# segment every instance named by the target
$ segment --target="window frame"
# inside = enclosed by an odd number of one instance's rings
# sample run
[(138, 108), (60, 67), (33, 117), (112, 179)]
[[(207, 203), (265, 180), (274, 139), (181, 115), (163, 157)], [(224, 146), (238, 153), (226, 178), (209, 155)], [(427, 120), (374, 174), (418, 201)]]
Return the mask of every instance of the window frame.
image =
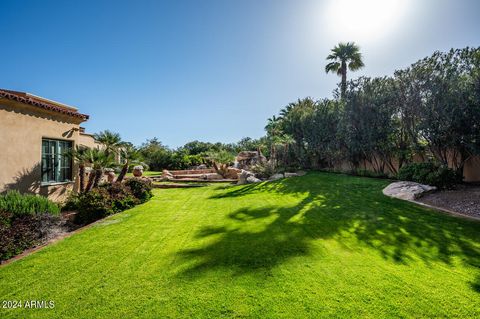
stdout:
[[(68, 140), (46, 137), (42, 137), (41, 142), (41, 169), (40, 174), (41, 186), (72, 183), (73, 181), (73, 159), (64, 153), (65, 151), (73, 149), (74, 144), (72, 140)], [(47, 142), (47, 146), (45, 146), (45, 142)], [(47, 178), (43, 177), (47, 174)]]

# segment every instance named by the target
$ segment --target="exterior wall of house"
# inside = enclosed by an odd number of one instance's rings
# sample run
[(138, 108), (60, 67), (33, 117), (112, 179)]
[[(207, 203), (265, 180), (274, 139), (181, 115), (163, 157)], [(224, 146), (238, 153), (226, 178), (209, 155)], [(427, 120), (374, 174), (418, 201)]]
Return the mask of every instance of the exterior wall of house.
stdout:
[(84, 133), (80, 131), (78, 141), (78, 145), (84, 146), (90, 148), (101, 148), (102, 146), (102, 144), (98, 142), (94, 139), (93, 135), (85, 133)]
[[(42, 137), (61, 140), (72, 141), (74, 148), (79, 142), (79, 125), (82, 119), (43, 109), (11, 100), (0, 98), (0, 192), (12, 189), (46, 196), (53, 200), (58, 201), (64, 200), (68, 193), (76, 188), (75, 182), (62, 183), (47, 185), (42, 185), (41, 178)], [(77, 168), (73, 165), (72, 175), (73, 180), (78, 175)]]

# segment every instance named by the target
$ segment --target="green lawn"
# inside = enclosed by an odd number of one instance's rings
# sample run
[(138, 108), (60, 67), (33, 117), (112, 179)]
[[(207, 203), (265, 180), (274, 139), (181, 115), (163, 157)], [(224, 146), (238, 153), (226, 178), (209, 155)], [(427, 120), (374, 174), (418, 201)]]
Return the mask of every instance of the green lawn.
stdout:
[[(162, 175), (162, 172), (156, 171), (144, 171), (143, 174), (143, 176), (157, 176)], [(133, 173), (129, 172), (131, 173), (127, 173), (126, 177), (132, 177), (133, 175)]]
[(0, 309), (0, 318), (18, 317), (63, 318), (149, 318), (172, 317), (196, 318), (241, 317), (272, 318), (280, 317), (297, 318), (367, 317), (374, 318), (403, 317), (480, 317), (480, 223), (464, 220), (421, 208), (413, 204), (383, 196), (381, 190), (389, 181), (322, 173), (312, 173), (307, 176), (269, 183), (241, 186), (217, 185), (195, 189), (169, 189), (155, 190), (155, 196), (150, 202), (112, 217), (82, 232), (18, 261), (0, 268), (0, 300), (54, 300), (54, 310)]

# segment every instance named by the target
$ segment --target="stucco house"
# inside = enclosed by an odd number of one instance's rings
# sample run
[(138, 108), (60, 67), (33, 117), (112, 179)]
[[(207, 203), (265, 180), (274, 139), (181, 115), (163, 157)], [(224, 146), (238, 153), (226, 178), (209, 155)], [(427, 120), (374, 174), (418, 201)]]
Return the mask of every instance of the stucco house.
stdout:
[(86, 133), (80, 124), (88, 120), (89, 116), (81, 113), (74, 107), (27, 93), (0, 89), (0, 192), (12, 189), (46, 196), (53, 200), (62, 201), (70, 192), (78, 187), (77, 169), (71, 159), (64, 152), (78, 145), (83, 145), (89, 147), (99, 147), (92, 135)]

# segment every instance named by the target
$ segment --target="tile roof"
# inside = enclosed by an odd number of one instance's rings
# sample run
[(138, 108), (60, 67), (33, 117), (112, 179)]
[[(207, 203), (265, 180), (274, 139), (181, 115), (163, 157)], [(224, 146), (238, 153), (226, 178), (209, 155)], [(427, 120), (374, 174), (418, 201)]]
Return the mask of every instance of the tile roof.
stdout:
[(89, 115), (79, 113), (76, 109), (70, 107), (57, 104), (53, 101), (43, 100), (42, 98), (31, 95), (27, 93), (8, 90), (0, 89), (0, 98), (5, 98), (11, 100), (38, 107), (43, 109), (52, 111), (64, 114), (68, 116), (76, 117), (84, 120), (85, 121), (89, 119)]

